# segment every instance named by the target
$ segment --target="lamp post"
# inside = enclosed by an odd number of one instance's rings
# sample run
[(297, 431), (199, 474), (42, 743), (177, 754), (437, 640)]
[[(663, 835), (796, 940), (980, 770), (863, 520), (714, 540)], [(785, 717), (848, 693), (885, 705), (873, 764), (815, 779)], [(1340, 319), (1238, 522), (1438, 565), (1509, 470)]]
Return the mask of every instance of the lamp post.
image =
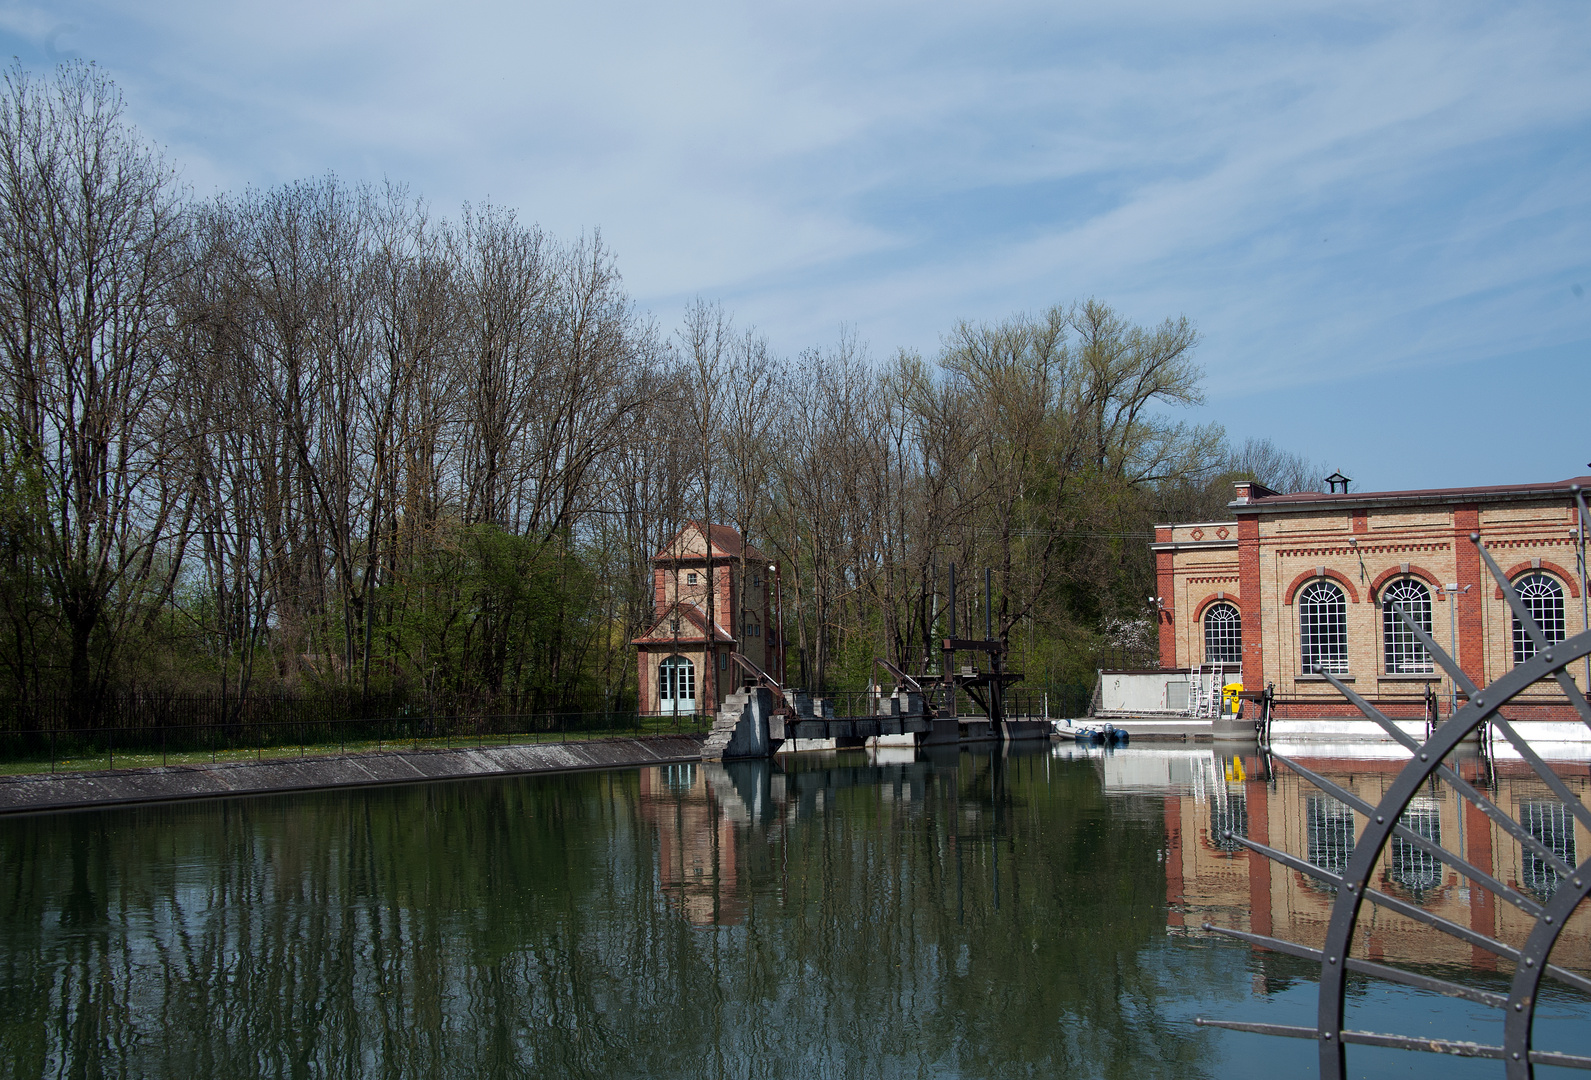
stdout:
[(774, 667), (777, 680), (782, 687), (786, 684), (785, 671), (785, 645), (782, 600), (782, 577), (778, 564), (770, 563), (768, 569), (774, 585), (774, 596), (777, 621), (775, 662)]
[[(1448, 594), (1450, 602), (1450, 635), (1449, 650), (1457, 663), (1459, 652), (1456, 636), (1456, 616), (1457, 598), (1467, 593), (1474, 585), (1466, 585), (1461, 588), (1456, 582), (1443, 585), (1444, 591)], [(1450, 686), (1450, 717), (1457, 711), (1457, 682), (1449, 678)]]

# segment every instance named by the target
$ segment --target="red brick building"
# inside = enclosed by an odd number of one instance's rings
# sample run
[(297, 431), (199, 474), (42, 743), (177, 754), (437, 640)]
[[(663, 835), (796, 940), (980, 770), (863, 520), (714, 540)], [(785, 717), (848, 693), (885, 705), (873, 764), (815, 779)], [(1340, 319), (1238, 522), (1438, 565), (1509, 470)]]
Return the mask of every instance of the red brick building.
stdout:
[(670, 713), (712, 713), (727, 691), (740, 685), (742, 674), (728, 659), (731, 652), (739, 651), (775, 679), (783, 680), (776, 608), (778, 567), (730, 526), (712, 525), (710, 546), (702, 524), (691, 521), (653, 560), (654, 621), (649, 631), (636, 639), (640, 711)]
[[(1317, 670), (1331, 671), (1368, 699), (1388, 702), (1388, 711), (1407, 715), (1406, 703), (1430, 687), (1449, 701), (1450, 684), (1396, 615), (1394, 604), (1410, 611), (1440, 646), (1453, 654), (1468, 677), (1482, 687), (1534, 653), (1469, 535), (1477, 534), (1552, 639), (1560, 640), (1585, 630), (1578, 562), (1577, 511), (1571, 485), (1591, 486), (1591, 476), (1553, 483), (1418, 491), (1278, 494), (1252, 482), (1237, 484), (1233, 521), (1162, 525), (1156, 528), (1160, 649), (1163, 668), (1189, 667), (1219, 661), (1241, 670), (1241, 682), (1251, 691), (1274, 685), (1281, 715), (1345, 715), (1353, 710)], [(1538, 718), (1573, 719), (1575, 715), (1555, 683), (1532, 687), (1518, 712)], [(1583, 665), (1572, 671), (1582, 694), (1587, 688)]]

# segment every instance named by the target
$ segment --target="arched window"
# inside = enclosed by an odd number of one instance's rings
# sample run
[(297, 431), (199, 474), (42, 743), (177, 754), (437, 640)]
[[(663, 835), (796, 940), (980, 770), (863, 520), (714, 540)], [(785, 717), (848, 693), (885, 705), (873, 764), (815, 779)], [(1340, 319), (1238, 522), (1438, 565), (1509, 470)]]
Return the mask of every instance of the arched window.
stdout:
[[(1514, 586), (1524, 605), (1540, 628), (1548, 642), (1564, 641), (1566, 629), (1563, 589), (1554, 579), (1540, 573), (1532, 573), (1520, 579)], [(1534, 657), (1537, 650), (1536, 645), (1516, 616), (1513, 621), (1514, 663), (1519, 665)]]
[(1240, 615), (1235, 607), (1228, 603), (1222, 602), (1210, 605), (1203, 616), (1206, 663), (1238, 664), (1242, 663), (1242, 643)]
[(696, 709), (695, 670), (692, 662), (680, 656), (673, 656), (664, 660), (659, 666), (659, 709), (666, 714), (677, 714), (694, 713)]
[(1348, 671), (1345, 597), (1341, 589), (1329, 581), (1317, 580), (1304, 587), (1298, 598), (1302, 672), (1307, 674), (1322, 671), (1345, 675)]
[(1404, 579), (1391, 584), (1382, 594), (1383, 632), (1385, 669), (1387, 674), (1428, 674), (1434, 671), (1432, 659), (1398, 613), (1400, 607), (1427, 636), (1432, 633), (1432, 604), (1429, 592), (1419, 581)]

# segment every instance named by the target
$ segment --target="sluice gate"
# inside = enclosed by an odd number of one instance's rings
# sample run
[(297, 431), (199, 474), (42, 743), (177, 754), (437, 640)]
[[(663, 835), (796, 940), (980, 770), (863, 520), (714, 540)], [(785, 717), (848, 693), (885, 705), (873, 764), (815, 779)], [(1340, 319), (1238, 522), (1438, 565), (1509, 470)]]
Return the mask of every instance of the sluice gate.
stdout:
[[(825, 747), (862, 746), (868, 738), (910, 737), (914, 745), (938, 745), (1048, 738), (1052, 730), (1049, 719), (1008, 716), (1005, 691), (1023, 677), (1006, 669), (1007, 645), (992, 634), (990, 586), (986, 576), (984, 639), (956, 637), (955, 567), (949, 571), (949, 635), (939, 639), (939, 673), (916, 678), (886, 658), (875, 657), (868, 715), (834, 716), (832, 700), (785, 687), (738, 651), (729, 655), (741, 677), (740, 688), (726, 697), (703, 752), (708, 760), (770, 756), (782, 749), (800, 749), (818, 743)], [(959, 716), (958, 702), (964, 697), (976, 705), (982, 715)], [(972, 663), (958, 665), (958, 653), (973, 653)]]

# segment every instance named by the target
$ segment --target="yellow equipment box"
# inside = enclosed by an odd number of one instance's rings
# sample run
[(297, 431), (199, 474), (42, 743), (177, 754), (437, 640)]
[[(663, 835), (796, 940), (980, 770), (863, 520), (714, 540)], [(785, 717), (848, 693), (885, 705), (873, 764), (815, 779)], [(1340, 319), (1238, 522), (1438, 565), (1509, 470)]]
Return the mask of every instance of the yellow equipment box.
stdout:
[(1239, 682), (1224, 684), (1222, 696), (1222, 711), (1223, 715), (1235, 716), (1240, 714), (1241, 704), (1239, 697), (1244, 685)]

